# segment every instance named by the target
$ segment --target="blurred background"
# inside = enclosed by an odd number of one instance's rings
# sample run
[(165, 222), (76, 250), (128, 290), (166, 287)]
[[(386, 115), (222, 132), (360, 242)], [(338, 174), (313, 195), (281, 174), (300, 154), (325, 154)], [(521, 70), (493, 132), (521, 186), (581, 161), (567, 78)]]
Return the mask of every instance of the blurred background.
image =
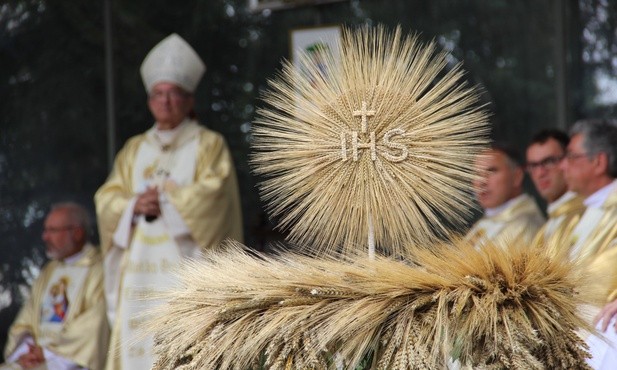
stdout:
[(617, 97), (617, 2), (608, 0), (319, 0), (307, 1), (277, 0), (187, 0), (172, 2), (165, 0), (0, 0), (0, 348), (4, 347), (6, 331), (45, 260), (41, 238), (42, 222), (51, 204), (65, 199), (84, 203), (94, 216), (93, 194), (108, 175), (114, 155), (130, 136), (143, 132), (153, 124), (138, 70), (144, 56), (158, 41), (176, 31), (196, 49), (207, 65), (207, 72), (196, 92), (196, 112), (202, 123), (226, 136), (234, 158), (241, 188), (246, 244), (261, 251), (282, 237), (265, 214), (255, 186), (257, 182), (248, 165), (251, 139), (251, 125), (260, 95), (280, 67), (283, 58), (290, 58), (290, 35), (294, 30), (335, 25), (401, 25), (405, 32), (418, 32), (422, 41), (433, 41), (449, 52), (452, 65), (462, 60), (469, 82), (482, 88), (484, 101), (489, 103), (494, 138), (514, 143), (521, 151), (535, 131), (550, 127), (566, 129), (578, 118), (615, 116)]

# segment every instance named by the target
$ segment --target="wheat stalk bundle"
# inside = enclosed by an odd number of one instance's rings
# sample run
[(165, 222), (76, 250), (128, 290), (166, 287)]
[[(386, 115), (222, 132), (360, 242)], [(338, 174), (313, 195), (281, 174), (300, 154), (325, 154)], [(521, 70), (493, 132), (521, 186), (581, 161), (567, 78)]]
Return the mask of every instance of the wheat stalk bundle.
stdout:
[[(238, 244), (208, 253), (205, 262), (192, 262), (182, 271), (180, 288), (160, 297), (169, 303), (158, 308), (151, 326), (156, 333), (157, 369), (337, 369), (441, 369), (453, 360), (475, 368), (500, 369), (585, 369), (587, 353), (576, 329), (591, 330), (578, 314), (578, 307), (589, 300), (574, 289), (586, 285), (583, 274), (569, 260), (548, 255), (551, 246), (487, 245), (480, 250), (454, 237), (445, 225), (462, 222), (472, 206), (468, 191), (473, 175), (470, 164), (486, 144), (486, 114), (479, 105), (476, 91), (462, 84), (460, 65), (448, 70), (446, 54), (435, 52), (435, 44), (421, 45), (415, 37), (402, 37), (399, 27), (392, 35), (380, 27), (344, 32), (337, 59), (324, 52), (320, 64), (306, 55), (299, 59), (300, 69), (288, 63), (263, 98), (269, 107), (260, 110), (255, 124), (252, 162), (256, 172), (266, 178), (260, 189), (272, 215), (280, 218), (282, 227), (289, 228), (291, 241), (312, 249), (304, 254), (285, 252), (272, 256), (255, 254)], [(365, 248), (368, 234), (388, 257), (367, 258), (360, 248)]]
[(576, 331), (587, 324), (578, 317), (577, 307), (585, 299), (575, 291), (582, 278), (568, 261), (551, 257), (538, 248), (515, 245), (505, 249), (491, 245), (480, 251), (461, 241), (451, 245), (441, 245), (414, 254), (413, 263), (385, 258), (368, 259), (364, 257), (318, 257), (286, 253), (275, 256), (254, 255), (238, 245), (228, 247), (227, 251), (209, 254), (207, 263), (189, 265), (182, 274), (182, 289), (168, 294), (169, 303), (157, 313), (157, 369), (336, 369), (336, 358), (342, 359), (345, 369), (354, 369), (364, 361), (365, 368), (402, 370), (409, 369), (445, 368), (451, 356), (475, 368), (514, 369), (585, 369), (586, 350)]
[(434, 42), (424, 45), (414, 36), (403, 37), (400, 27), (391, 34), (381, 27), (344, 30), (338, 53), (322, 52), (319, 61), (304, 53), (295, 66), (287, 62), (264, 96), (266, 107), (259, 109), (252, 131), (254, 155), (251, 160), (256, 173), (265, 178), (260, 187), (262, 198), (268, 205), (268, 213), (278, 218), (280, 227), (289, 230), (289, 240), (299, 245), (309, 245), (315, 250), (366, 248), (368, 234), (387, 254), (404, 255), (409, 247), (426, 244), (449, 234), (443, 219), (454, 226), (461, 226), (474, 206), (469, 193), (473, 159), (487, 142), (487, 115), (478, 102), (478, 90), (465, 85), (460, 64), (449, 68), (446, 53), (437, 51)]

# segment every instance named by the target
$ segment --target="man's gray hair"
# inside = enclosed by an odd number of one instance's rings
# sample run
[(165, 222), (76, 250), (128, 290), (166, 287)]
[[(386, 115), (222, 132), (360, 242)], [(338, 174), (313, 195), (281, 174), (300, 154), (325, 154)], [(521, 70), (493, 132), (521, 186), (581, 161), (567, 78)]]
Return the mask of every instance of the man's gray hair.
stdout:
[(600, 153), (605, 153), (608, 160), (607, 174), (613, 178), (617, 178), (617, 121), (606, 119), (589, 119), (577, 121), (569, 130), (570, 137), (579, 134), (583, 136), (582, 145), (585, 152), (589, 155), (596, 155)]
[(64, 202), (54, 203), (51, 207), (51, 211), (64, 210), (68, 213), (68, 217), (70, 221), (76, 226), (82, 227), (84, 229), (86, 238), (87, 240), (91, 235), (91, 219), (89, 214), (85, 207), (75, 202), (68, 201)]

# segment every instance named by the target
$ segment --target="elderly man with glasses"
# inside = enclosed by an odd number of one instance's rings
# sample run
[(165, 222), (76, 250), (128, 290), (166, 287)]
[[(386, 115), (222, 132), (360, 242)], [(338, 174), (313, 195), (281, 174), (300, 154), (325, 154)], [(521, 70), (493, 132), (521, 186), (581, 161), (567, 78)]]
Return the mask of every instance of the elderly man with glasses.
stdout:
[(560, 167), (564, 172), (565, 178), (569, 189), (583, 198), (586, 209), (581, 219), (572, 232), (570, 257), (580, 259), (593, 259), (600, 253), (607, 251), (616, 235), (607, 232), (617, 221), (611, 213), (617, 208), (617, 153), (617, 126), (612, 122), (600, 120), (578, 121), (570, 130), (570, 141)]
[(46, 246), (46, 254), (51, 260), (42, 270), (32, 287), (31, 295), (22, 308), (10, 329), (5, 352), (7, 364), (0, 365), (0, 369), (45, 369), (66, 370), (85, 369), (98, 370), (103, 369), (108, 347), (109, 331), (104, 300), (102, 260), (98, 249), (89, 243), (89, 217), (87, 211), (80, 205), (68, 202), (54, 205), (45, 220), (42, 238)]
[[(569, 249), (569, 257), (577, 262), (587, 270), (590, 275), (590, 285), (583, 288), (595, 292), (608, 303), (596, 317), (600, 329), (605, 329), (609, 324), (613, 328), (607, 333), (608, 342), (592, 335), (588, 340), (592, 354), (591, 365), (594, 369), (617, 369), (617, 336), (614, 329), (615, 325), (613, 318), (616, 311), (614, 302), (617, 296), (617, 212), (617, 123), (606, 120), (586, 120), (577, 122), (570, 130), (570, 141), (560, 167), (564, 172), (569, 189), (584, 198), (585, 211), (570, 235), (563, 239)], [(591, 317), (596, 310), (591, 308), (589, 313)]]
[[(526, 169), (530, 176), (537, 191), (547, 203), (548, 220), (536, 236), (541, 241), (548, 240), (554, 236), (559, 236), (570, 233), (572, 229), (578, 222), (585, 209), (581, 197), (568, 189), (564, 173), (560, 167), (560, 163), (564, 157), (570, 140), (566, 133), (555, 129), (549, 129), (538, 132), (531, 140), (526, 151)], [(556, 253), (564, 253), (563, 249), (552, 251)], [(557, 247), (562, 244), (550, 244)]]

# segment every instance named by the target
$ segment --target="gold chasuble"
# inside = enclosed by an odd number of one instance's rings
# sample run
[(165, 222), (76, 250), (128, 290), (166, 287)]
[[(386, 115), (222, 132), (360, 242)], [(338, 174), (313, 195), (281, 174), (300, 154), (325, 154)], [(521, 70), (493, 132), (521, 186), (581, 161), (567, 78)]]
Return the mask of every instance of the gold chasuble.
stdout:
[[(558, 199), (547, 206), (548, 220), (537, 233), (535, 243), (533, 243), (538, 245), (543, 244), (551, 248), (550, 252), (554, 255), (568, 253), (572, 245), (571, 240), (569, 237), (580, 220), (582, 215), (585, 211), (585, 206), (581, 197), (572, 192), (567, 192)], [(551, 243), (550, 240), (554, 238), (560, 242)]]
[[(151, 299), (143, 300), (150, 295), (172, 288), (174, 284), (173, 273), (183, 259), (198, 256), (200, 250), (217, 248), (225, 238), (242, 240), (242, 226), (239, 195), (232, 159), (222, 136), (199, 125), (195, 121), (185, 120), (177, 129), (169, 142), (164, 143), (154, 128), (129, 140), (117, 156), (113, 170), (105, 184), (97, 191), (95, 198), (101, 241), (105, 255), (105, 279), (109, 318), (113, 323), (112, 339), (107, 369), (149, 369), (153, 364), (152, 338), (144, 332), (145, 311), (160, 303)], [(161, 216), (148, 222), (143, 216), (133, 217), (133, 211), (136, 195), (155, 185), (160, 191)]]
[[(94, 246), (87, 244), (76, 261), (66, 262), (53, 260), (46, 265), (32, 287), (31, 295), (20, 311), (15, 321), (9, 330), (8, 341), (4, 351), (6, 359), (21, 345), (23, 340), (29, 336), (39, 345), (55, 354), (80, 366), (93, 370), (103, 369), (107, 352), (109, 336), (109, 327), (105, 311), (103, 281), (103, 267), (100, 253)], [(50, 364), (49, 369), (57, 368)]]
[(588, 269), (593, 277), (592, 282), (594, 291), (599, 292), (601, 296), (606, 297), (607, 302), (617, 299), (617, 248), (614, 247), (617, 245), (617, 192), (613, 191), (611, 195), (605, 201), (600, 209), (595, 209), (589, 208), (588, 211), (592, 210), (596, 211), (591, 217), (585, 217), (587, 213), (582, 216), (581, 224), (588, 218), (593, 219), (585, 224), (580, 229), (587, 228), (589, 231), (585, 234), (586, 238), (582, 239), (575, 229), (571, 238), (573, 246), (570, 257)]
[(480, 247), (489, 241), (504, 240), (517, 240), (522, 238), (525, 243), (531, 242), (538, 231), (544, 223), (545, 219), (535, 201), (528, 194), (523, 194), (511, 200), (510, 200), (506, 207), (498, 213), (491, 216), (485, 215), (475, 223), (465, 238), (475, 245), (476, 247)]

